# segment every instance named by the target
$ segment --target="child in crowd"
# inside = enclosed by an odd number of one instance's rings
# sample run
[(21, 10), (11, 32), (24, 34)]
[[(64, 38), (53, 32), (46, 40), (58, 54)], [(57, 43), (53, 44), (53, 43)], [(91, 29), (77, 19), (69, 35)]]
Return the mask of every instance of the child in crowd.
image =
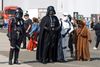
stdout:
[(37, 39), (39, 31), (39, 22), (37, 18), (33, 17), (33, 22), (31, 30), (29, 33), (30, 37), (30, 40), (28, 44), (27, 49), (31, 51), (34, 50), (38, 49), (37, 48)]

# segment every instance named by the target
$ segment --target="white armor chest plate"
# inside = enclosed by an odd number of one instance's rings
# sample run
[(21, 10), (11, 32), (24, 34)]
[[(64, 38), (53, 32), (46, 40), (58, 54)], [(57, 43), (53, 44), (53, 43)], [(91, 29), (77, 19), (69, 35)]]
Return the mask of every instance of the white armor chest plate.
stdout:
[(61, 34), (67, 33), (66, 32), (70, 27), (68, 22), (66, 22), (62, 21), (62, 27)]

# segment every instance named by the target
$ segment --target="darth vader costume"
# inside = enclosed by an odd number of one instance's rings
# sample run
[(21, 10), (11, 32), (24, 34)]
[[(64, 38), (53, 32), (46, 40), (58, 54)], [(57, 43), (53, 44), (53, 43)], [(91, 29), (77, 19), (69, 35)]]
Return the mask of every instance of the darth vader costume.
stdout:
[(15, 64), (19, 64), (18, 60), (20, 48), (23, 37), (24, 31), (24, 20), (22, 18), (23, 14), (23, 10), (21, 8), (17, 8), (15, 12), (15, 16), (9, 19), (8, 28), (8, 34), (7, 34), (10, 42), (10, 46), (9, 59), (9, 65), (12, 65), (13, 63), (12, 62), (13, 57), (14, 59), (14, 64)]
[(40, 30), (38, 43), (37, 47), (36, 58), (37, 60), (43, 63), (46, 63), (50, 61), (54, 62), (57, 61), (57, 51), (58, 41), (60, 30), (60, 26), (58, 18), (55, 16), (53, 15), (56, 14), (56, 13), (53, 6), (49, 6), (47, 9), (47, 13), (46, 16), (43, 17), (40, 24)]

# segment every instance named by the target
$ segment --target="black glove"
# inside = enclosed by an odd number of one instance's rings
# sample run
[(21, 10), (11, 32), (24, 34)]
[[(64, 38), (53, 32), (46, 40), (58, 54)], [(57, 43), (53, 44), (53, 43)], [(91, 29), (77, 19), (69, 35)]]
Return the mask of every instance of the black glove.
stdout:
[(46, 27), (43, 28), (46, 30), (48, 30), (48, 28)]
[(62, 34), (63, 39), (66, 35), (64, 34)]
[(52, 28), (50, 27), (45, 27), (43, 28), (47, 31), (52, 31)]
[(9, 37), (9, 34), (7, 32), (7, 37)]
[(11, 39), (10, 33), (7, 33), (7, 37), (8, 37), (10, 41)]

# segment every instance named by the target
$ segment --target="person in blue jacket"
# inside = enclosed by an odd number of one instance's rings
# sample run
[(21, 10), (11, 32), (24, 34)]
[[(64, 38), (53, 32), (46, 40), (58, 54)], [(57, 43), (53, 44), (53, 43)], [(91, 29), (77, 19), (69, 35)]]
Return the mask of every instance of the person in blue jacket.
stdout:
[(33, 45), (33, 49), (36, 50), (37, 48), (37, 41), (40, 28), (39, 27), (39, 22), (37, 18), (33, 17), (33, 23), (31, 29), (30, 33), (29, 31), (30, 38), (32, 38), (33, 42), (32, 41)]

